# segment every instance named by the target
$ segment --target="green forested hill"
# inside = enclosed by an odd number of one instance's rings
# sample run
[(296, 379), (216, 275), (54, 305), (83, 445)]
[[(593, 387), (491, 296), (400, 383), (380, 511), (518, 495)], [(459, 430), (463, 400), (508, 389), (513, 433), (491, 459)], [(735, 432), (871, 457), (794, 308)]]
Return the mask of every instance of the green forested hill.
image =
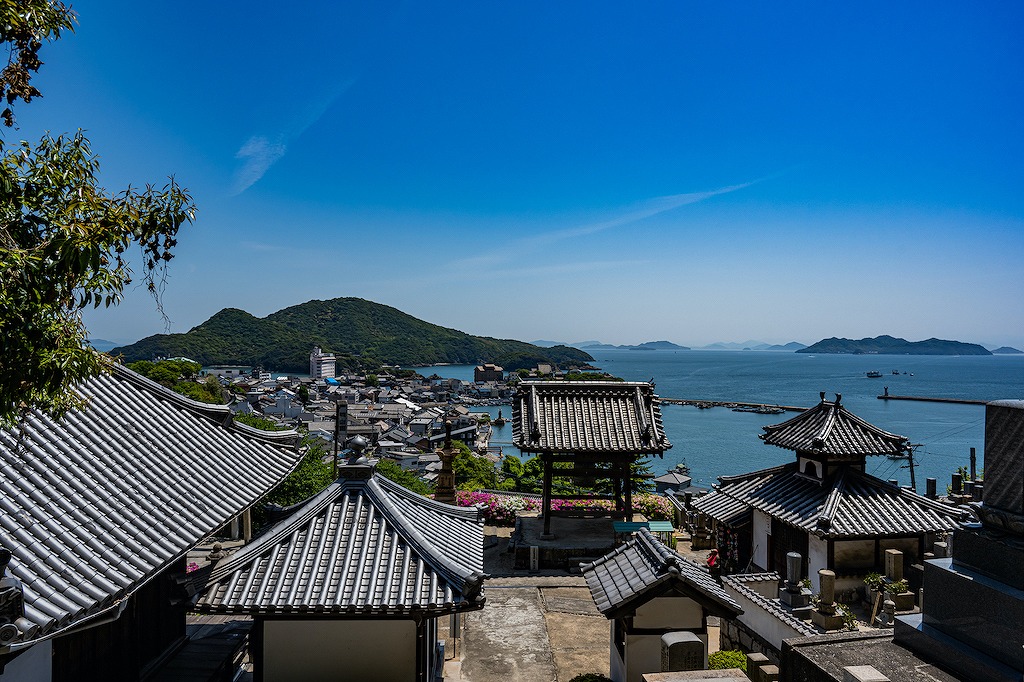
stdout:
[(585, 352), (564, 346), (542, 348), (518, 341), (475, 336), (422, 321), (391, 307), (356, 298), (339, 298), (326, 301), (316, 300), (290, 307), (259, 319), (239, 309), (224, 309), (202, 324), (183, 334), (155, 335), (128, 346), (112, 349), (112, 355), (122, 354), (128, 362), (158, 356), (191, 358), (205, 365), (220, 364), (258, 365), (276, 370), (302, 372), (308, 370), (308, 356), (314, 344), (337, 354), (339, 365), (344, 367), (374, 369), (383, 364), (405, 365), (443, 363), (468, 364), (493, 361), (509, 370), (534, 366), (539, 362), (552, 362), (562, 365), (587, 362), (594, 359)]
[(991, 355), (990, 351), (977, 344), (931, 338), (923, 341), (911, 342), (904, 339), (883, 335), (878, 337), (855, 340), (833, 337), (822, 340), (805, 348), (798, 349), (796, 353), (841, 354), (859, 354), (863, 353), (882, 354), (943, 355)]

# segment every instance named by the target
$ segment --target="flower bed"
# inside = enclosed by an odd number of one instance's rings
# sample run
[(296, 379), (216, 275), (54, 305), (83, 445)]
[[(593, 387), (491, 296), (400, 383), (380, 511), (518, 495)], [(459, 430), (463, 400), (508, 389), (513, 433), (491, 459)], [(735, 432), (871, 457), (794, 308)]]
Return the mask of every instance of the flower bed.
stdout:
[[(456, 491), (456, 504), (460, 506), (482, 506), (485, 523), (500, 526), (510, 526), (514, 524), (517, 513), (521, 511), (538, 511), (541, 506), (540, 498), (524, 497), (513, 494), (501, 494), (470, 491)], [(672, 505), (666, 498), (651, 494), (640, 494), (633, 497), (633, 512), (642, 515), (649, 520), (671, 520), (673, 513)], [(609, 500), (565, 500), (556, 498), (551, 501), (552, 510), (556, 511), (570, 509), (602, 509), (610, 512), (614, 510), (614, 503)]]

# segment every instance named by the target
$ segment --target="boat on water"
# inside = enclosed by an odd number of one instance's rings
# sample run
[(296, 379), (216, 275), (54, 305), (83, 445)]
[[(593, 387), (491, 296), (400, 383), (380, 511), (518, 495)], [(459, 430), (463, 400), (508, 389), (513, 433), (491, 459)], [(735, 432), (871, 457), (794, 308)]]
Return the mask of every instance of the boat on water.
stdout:
[(867, 372), (866, 375), (868, 378), (879, 378), (883, 377), (881, 372), (876, 370), (872, 370)]

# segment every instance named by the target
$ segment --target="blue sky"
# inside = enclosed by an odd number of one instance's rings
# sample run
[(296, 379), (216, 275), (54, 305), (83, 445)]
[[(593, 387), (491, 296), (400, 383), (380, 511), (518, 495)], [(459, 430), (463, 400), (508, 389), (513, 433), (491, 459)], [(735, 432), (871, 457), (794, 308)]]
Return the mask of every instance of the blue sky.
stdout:
[[(663, 338), (687, 345), (755, 339), (777, 342), (891, 334), (915, 340), (933, 337), (1024, 347), (1024, 47), (1019, 37), (1024, 11), (1021, 3), (641, 3), (272, 3), (95, 3), (81, 4), (77, 32), (44, 49), (38, 84), (45, 97), (17, 111), (20, 128), (5, 139), (85, 128), (100, 158), (107, 188), (161, 181), (170, 173), (191, 190), (199, 207), (198, 222), (181, 236), (164, 298), (174, 332), (186, 331), (226, 306), (261, 315), (311, 299), (357, 295), (472, 334), (510, 338), (629, 343)], [(129, 342), (165, 329), (146, 293), (132, 290), (120, 307), (87, 316), (94, 337)]]

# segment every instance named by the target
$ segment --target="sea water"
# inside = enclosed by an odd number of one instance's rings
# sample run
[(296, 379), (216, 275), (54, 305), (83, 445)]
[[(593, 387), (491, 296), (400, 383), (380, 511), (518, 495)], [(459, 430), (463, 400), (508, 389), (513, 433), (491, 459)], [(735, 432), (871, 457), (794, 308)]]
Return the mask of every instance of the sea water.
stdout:
[[(970, 447), (977, 448), (978, 468), (983, 468), (984, 405), (878, 400), (886, 386), (892, 395), (981, 400), (1024, 399), (1024, 355), (962, 356), (878, 355), (827, 355), (766, 351), (630, 350), (594, 350), (595, 365), (628, 381), (654, 381), (657, 393), (663, 398), (747, 402), (810, 407), (820, 401), (819, 393), (825, 390), (828, 401), (841, 393), (842, 403), (853, 413), (884, 430), (908, 437), (917, 446), (914, 459), (917, 488), (922, 493), (926, 477), (937, 478), (941, 494), (958, 466), (968, 466)], [(709, 487), (721, 476), (744, 473), (793, 461), (793, 452), (764, 444), (758, 437), (764, 425), (779, 423), (796, 416), (795, 412), (773, 415), (734, 412), (722, 406), (708, 409), (662, 404), (664, 429), (673, 447), (650, 464), (657, 476), (683, 461), (690, 467), (693, 485)], [(906, 461), (870, 456), (866, 471), (880, 478), (910, 484), (910, 473)], [(472, 381), (472, 366), (439, 366), (429, 370), (443, 376)], [(511, 445), (511, 424), (495, 429), (491, 442), (510, 454), (519, 454)], [(494, 418), (501, 408), (505, 417), (510, 417), (510, 407), (486, 409)], [(881, 371), (882, 378), (867, 378), (867, 371)]]

